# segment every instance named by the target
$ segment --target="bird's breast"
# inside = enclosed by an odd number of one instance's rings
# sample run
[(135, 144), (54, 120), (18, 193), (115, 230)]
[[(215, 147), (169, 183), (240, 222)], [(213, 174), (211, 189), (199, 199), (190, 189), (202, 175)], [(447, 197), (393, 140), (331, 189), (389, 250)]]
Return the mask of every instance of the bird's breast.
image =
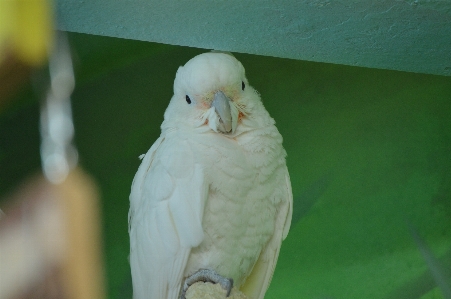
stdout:
[(209, 184), (208, 198), (205, 207), (202, 224), (205, 234), (203, 242), (196, 248), (192, 250), (185, 273), (187, 275), (201, 268), (212, 268), (225, 277), (233, 278), (236, 286), (241, 285), (250, 272), (262, 249), (274, 232), (276, 211), (278, 202), (275, 183), (270, 178), (278, 175), (282, 168), (279, 162), (281, 154), (284, 165), (284, 154), (283, 149), (277, 140), (272, 139), (273, 145), (266, 144), (271, 140), (270, 134), (257, 137), (261, 140), (256, 142), (253, 136), (235, 140), (222, 138), (215, 143), (204, 141), (195, 141), (199, 151), (204, 153), (207, 158), (203, 160), (206, 178)]

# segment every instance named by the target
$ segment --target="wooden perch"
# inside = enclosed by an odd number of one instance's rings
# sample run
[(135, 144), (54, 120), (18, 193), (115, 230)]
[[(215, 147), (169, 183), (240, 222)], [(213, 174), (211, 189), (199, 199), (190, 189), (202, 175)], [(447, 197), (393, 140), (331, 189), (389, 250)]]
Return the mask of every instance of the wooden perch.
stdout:
[(247, 299), (248, 297), (237, 289), (233, 288), (229, 297), (226, 297), (226, 292), (219, 284), (215, 284), (208, 282), (197, 282), (188, 288), (186, 295), (186, 299)]

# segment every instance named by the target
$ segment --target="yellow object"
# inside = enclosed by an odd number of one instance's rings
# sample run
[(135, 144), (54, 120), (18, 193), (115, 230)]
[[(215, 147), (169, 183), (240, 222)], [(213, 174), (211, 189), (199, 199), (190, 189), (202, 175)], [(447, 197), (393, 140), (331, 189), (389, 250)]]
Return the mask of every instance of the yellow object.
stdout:
[(0, 222), (0, 298), (36, 298), (37, 293), (39, 298), (96, 299), (105, 299), (103, 264), (102, 259), (100, 219), (97, 188), (91, 177), (78, 167), (72, 170), (64, 181), (59, 184), (51, 184), (41, 175), (26, 182), (12, 197), (8, 198), (9, 206), (5, 208), (5, 213)]
[(46, 61), (53, 39), (53, 25), (52, 6), (49, 0), (0, 0), (0, 63), (5, 57), (7, 52), (11, 52), (19, 59), (27, 64), (35, 66), (42, 64)]
[(65, 288), (69, 299), (73, 299), (96, 298), (100, 299), (104, 298), (103, 264), (101, 257), (101, 242), (100, 219), (100, 213), (98, 205), (98, 198), (97, 187), (90, 177), (78, 167), (71, 171), (65, 181), (55, 186), (61, 200), (64, 201), (67, 225), (66, 227), (69, 238), (67, 246), (67, 257), (63, 272), (66, 279), (65, 284)]

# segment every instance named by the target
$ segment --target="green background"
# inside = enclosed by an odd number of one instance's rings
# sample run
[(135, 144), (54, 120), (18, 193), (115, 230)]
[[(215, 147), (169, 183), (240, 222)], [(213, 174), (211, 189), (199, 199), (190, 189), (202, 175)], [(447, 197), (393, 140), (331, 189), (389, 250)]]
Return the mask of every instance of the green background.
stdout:
[[(245, 67), (250, 84), (260, 92), (265, 106), (275, 120), (284, 140), (295, 200), (296, 220), (283, 244), (274, 278), (265, 298), (420, 298), (427, 288), (427, 266), (409, 232), (406, 221), (413, 224), (443, 265), (451, 265), (451, 77), (446, 77), (344, 66), (242, 54), (235, 54)], [(104, 258), (108, 285), (108, 298), (131, 298), (131, 284), (128, 257), (129, 245), (127, 227), (128, 197), (132, 180), (140, 162), (138, 156), (146, 152), (159, 135), (164, 111), (172, 95), (172, 86), (177, 68), (194, 56), (207, 50), (112, 38), (70, 33), (77, 83), (72, 99), (76, 135), (75, 142), (80, 154), (80, 164), (99, 184), (102, 200)], [(44, 89), (37, 72), (34, 79), (17, 92), (15, 101), (0, 113), (0, 196), (13, 191), (20, 181), (39, 170), (39, 102), (36, 90)], [(423, 298), (441, 298), (439, 291), (433, 290)]]

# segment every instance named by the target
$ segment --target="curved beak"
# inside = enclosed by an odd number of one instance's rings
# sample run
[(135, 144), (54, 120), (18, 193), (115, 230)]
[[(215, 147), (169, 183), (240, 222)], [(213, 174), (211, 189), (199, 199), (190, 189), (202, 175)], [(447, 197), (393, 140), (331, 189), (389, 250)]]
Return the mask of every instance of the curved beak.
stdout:
[(229, 98), (221, 91), (217, 91), (214, 96), (213, 102), (212, 102), (211, 106), (215, 108), (216, 113), (218, 114), (219, 118), (218, 130), (224, 133), (234, 132), (236, 128), (238, 116), (237, 110)]

